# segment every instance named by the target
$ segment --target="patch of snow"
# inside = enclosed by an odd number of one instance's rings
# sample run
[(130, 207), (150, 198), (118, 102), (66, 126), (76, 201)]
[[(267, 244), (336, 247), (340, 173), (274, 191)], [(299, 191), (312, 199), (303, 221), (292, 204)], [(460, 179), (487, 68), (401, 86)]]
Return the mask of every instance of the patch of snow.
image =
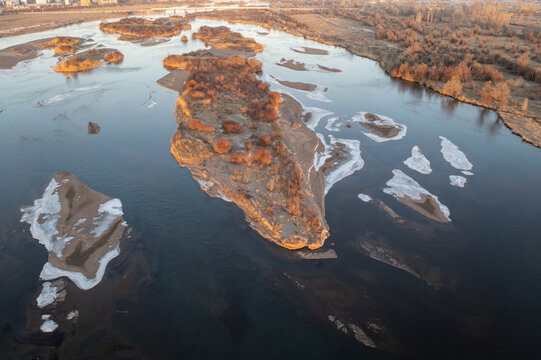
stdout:
[(359, 112), (358, 115), (352, 117), (352, 121), (358, 121), (362, 123), (366, 123), (373, 124), (379, 126), (392, 126), (399, 129), (398, 134), (392, 137), (387, 138), (379, 136), (371, 132), (363, 132), (366, 136), (377, 142), (383, 142), (393, 140), (399, 140), (403, 138), (406, 134), (407, 130), (407, 126), (405, 124), (401, 124), (397, 123), (392, 119), (384, 115), (374, 114), (380, 118), (380, 120), (373, 121), (369, 121), (365, 116), (368, 112)]
[(81, 290), (87, 290), (94, 287), (102, 280), (108, 263), (120, 254), (120, 248), (118, 244), (116, 248), (106, 253), (99, 261), (99, 266), (96, 275), (93, 279), (89, 279), (83, 274), (79, 272), (60, 269), (47, 262), (44, 266), (40, 274), (40, 278), (43, 280), (53, 280), (65, 276), (74, 282)]
[(82, 218), (78, 220), (77, 221), (74, 225), (75, 229), (76, 228), (81, 225), (86, 221), (86, 218)]
[(75, 316), (75, 311), (72, 311), (68, 313), (66, 319), (69, 320), (73, 319)]
[(385, 183), (389, 188), (384, 188), (383, 192), (387, 194), (392, 195), (396, 198), (402, 198), (406, 196), (414, 200), (421, 200), (421, 195), (431, 196), (437, 203), (441, 211), (450, 222), (451, 222), (449, 209), (439, 201), (438, 197), (432, 194), (418, 183), (410, 177), (405, 174), (400, 170), (394, 168), (393, 172), (394, 177)]
[(464, 153), (453, 143), (443, 136), (438, 136), (441, 140), (441, 152), (445, 160), (452, 166), (457, 169), (462, 170), (470, 170), (473, 168), (473, 164), (469, 161)]
[(449, 177), (450, 181), (450, 185), (463, 188), (467, 180), (465, 177), (456, 175), (450, 175)]
[(418, 145), (412, 148), (411, 154), (412, 154), (410, 158), (406, 159), (403, 163), (411, 169), (416, 171), (422, 174), (429, 174), (433, 171), (430, 166), (430, 162), (424, 155)]
[(305, 92), (307, 97), (313, 100), (319, 101), (322, 102), (330, 103), (333, 101), (331, 100), (325, 96), (324, 91), (324, 87), (317, 85), (316, 89), (312, 91), (307, 91), (299, 90), (299, 91)]
[(97, 238), (99, 237), (109, 229), (115, 220), (123, 215), (122, 204), (120, 200), (115, 198), (104, 203), (99, 205), (98, 212), (99, 214), (96, 218), (95, 216), (93, 224), (95, 226), (91, 233), (93, 235)]
[(51, 282), (44, 282), (42, 285), (42, 290), (38, 297), (37, 297), (36, 301), (39, 308), (42, 308), (51, 304), (55, 301), (58, 295), (57, 291), (57, 287), (51, 286)]
[(359, 195), (358, 193), (358, 198), (364, 202), (366, 203), (371, 201), (372, 199), (372, 197), (366, 194), (362, 193), (360, 193)]
[(364, 167), (364, 162), (361, 156), (360, 144), (360, 140), (342, 139), (335, 138), (331, 135), (329, 135), (331, 144), (333, 145), (340, 143), (345, 146), (345, 150), (349, 156), (346, 156), (346, 160), (337, 165), (325, 178), (325, 186), (324, 193), (327, 194), (334, 184)]

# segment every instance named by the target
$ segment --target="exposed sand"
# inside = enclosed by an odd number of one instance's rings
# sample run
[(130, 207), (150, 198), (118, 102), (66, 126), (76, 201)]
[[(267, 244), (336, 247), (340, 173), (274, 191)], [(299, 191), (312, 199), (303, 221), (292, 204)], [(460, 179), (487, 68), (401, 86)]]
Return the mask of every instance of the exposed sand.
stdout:
[[(16, 45), (0, 50), (0, 69), (10, 69), (14, 67), (20, 62), (33, 59), (39, 56), (41, 50), (48, 48), (54, 48), (54, 43), (48, 44), (56, 37), (51, 37), (32, 41), (25, 43)], [(78, 38), (68, 38), (83, 42), (85, 40)]]
[(339, 258), (338, 257), (335, 250), (333, 249), (326, 249), (328, 250), (320, 251), (316, 250), (312, 251), (300, 250), (295, 252), (296, 255), (303, 259), (310, 260), (334, 259), (335, 259)]
[(186, 79), (188, 78), (189, 72), (179, 69), (172, 71), (168, 74), (157, 81), (158, 84), (168, 89), (176, 91), (180, 93), (183, 91), (185, 84)]
[(322, 49), (318, 49), (309, 47), (301, 47), (300, 49), (298, 48), (290, 48), (294, 51), (298, 53), (314, 55), (327, 55), (329, 54), (328, 51)]
[(292, 70), (299, 71), (307, 71), (305, 64), (301, 62), (297, 62), (291, 59), (290, 60), (280, 59), (282, 60), (278, 63), (276, 63), (277, 65), (282, 66), (288, 68)]
[(330, 72), (341, 72), (341, 70), (340, 69), (327, 67), (319, 64), (316, 65), (320, 68), (319, 69)]
[(295, 82), (284, 80), (282, 80), (276, 79), (277, 82), (284, 86), (295, 89), (305, 91), (314, 91), (317, 87), (317, 85), (308, 83), (300, 82)]

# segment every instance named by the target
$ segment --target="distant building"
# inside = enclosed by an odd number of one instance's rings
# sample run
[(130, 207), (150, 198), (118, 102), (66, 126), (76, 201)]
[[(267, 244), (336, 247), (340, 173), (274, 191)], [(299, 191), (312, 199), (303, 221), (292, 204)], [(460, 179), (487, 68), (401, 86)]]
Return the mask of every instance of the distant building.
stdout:
[(101, 5), (112, 4), (116, 4), (119, 2), (116, 0), (96, 0), (97, 4)]
[(92, 1), (90, 0), (80, 0), (80, 5), (83, 6), (90, 6), (92, 5)]

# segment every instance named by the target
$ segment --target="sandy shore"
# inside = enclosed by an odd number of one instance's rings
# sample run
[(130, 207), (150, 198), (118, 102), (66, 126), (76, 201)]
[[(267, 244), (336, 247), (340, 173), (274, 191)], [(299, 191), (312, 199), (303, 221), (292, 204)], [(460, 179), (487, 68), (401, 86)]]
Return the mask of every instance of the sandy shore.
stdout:
[(291, 48), (293, 51), (304, 54), (315, 55), (327, 55), (329, 54), (328, 51), (322, 49), (318, 49), (309, 47), (301, 47), (300, 49), (296, 48)]

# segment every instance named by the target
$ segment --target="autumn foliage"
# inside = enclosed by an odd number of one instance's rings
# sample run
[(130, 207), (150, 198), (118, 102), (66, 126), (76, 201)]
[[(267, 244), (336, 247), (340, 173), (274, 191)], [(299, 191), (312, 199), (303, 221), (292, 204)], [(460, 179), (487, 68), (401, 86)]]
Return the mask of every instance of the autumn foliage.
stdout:
[(104, 60), (108, 63), (110, 63), (117, 64), (122, 62), (124, 57), (122, 53), (118, 51), (113, 51), (106, 53), (104, 56)]
[(237, 32), (233, 32), (228, 28), (224, 26), (217, 27), (201, 26), (198, 31), (192, 34), (192, 38), (202, 40), (206, 45), (218, 50), (227, 50), (247, 52), (260, 52), (264, 49), (263, 45), (256, 43), (253, 38), (246, 38)]
[(219, 154), (224, 154), (230, 152), (231, 148), (231, 143), (229, 140), (225, 139), (217, 139), (213, 144), (214, 151)]

